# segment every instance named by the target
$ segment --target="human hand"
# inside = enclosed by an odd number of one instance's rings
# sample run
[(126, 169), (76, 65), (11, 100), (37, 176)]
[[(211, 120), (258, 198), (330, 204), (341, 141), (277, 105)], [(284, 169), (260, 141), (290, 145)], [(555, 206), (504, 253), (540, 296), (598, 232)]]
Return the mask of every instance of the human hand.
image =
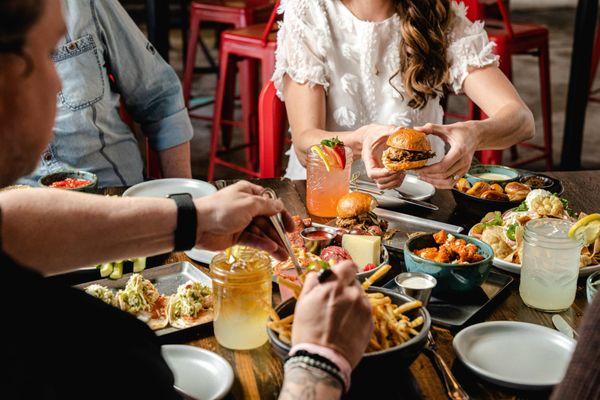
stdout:
[(436, 186), (437, 188), (448, 189), (452, 188), (457, 180), (461, 177), (469, 170), (474, 154), (477, 149), (479, 141), (476, 125), (473, 121), (462, 122), (446, 125), (431, 124), (429, 123), (421, 127), (414, 128), (426, 133), (435, 135), (441, 138), (451, 146), (449, 151), (442, 160), (438, 163), (422, 168), (418, 170), (419, 178)]
[(222, 250), (237, 243), (265, 250), (281, 260), (287, 259), (288, 254), (275, 229), (267, 217), (281, 213), (286, 231), (292, 231), (294, 227), (292, 219), (280, 200), (273, 200), (262, 196), (263, 187), (242, 181), (225, 188), (210, 196), (195, 200), (198, 216), (197, 246), (210, 250)]
[(386, 141), (388, 137), (399, 128), (389, 125), (389, 126), (372, 124), (360, 128), (354, 132), (362, 138), (362, 157), (368, 177), (372, 179), (380, 189), (386, 189), (395, 188), (401, 185), (405, 175), (403, 172), (398, 172), (390, 171), (384, 167), (381, 160), (383, 152), (387, 149)]
[(373, 329), (370, 304), (356, 278), (357, 266), (350, 261), (343, 261), (332, 268), (336, 278), (319, 284), (316, 273), (308, 274), (295, 310), (294, 324), (292, 330), (292, 345), (303, 343), (310, 343), (330, 348), (344, 356), (353, 368), (357, 365), (364, 353)]

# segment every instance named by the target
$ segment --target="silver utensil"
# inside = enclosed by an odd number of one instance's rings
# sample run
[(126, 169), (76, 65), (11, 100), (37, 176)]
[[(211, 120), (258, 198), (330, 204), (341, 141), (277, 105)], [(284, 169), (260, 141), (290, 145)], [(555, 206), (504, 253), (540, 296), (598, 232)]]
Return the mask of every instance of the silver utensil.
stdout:
[(460, 385), (443, 359), (437, 352), (437, 348), (432, 334), (428, 331), (428, 338), (426, 346), (424, 348), (427, 354), (434, 364), (445, 385), (448, 397), (453, 400), (470, 400), (469, 396)]
[[(275, 228), (291, 259), (297, 273), (298, 277), (301, 277), (303, 273), (302, 269), (295, 254), (292, 246), (285, 232), (281, 214), (277, 214), (270, 217), (271, 222)], [(275, 191), (269, 188), (265, 188), (262, 193), (263, 196), (267, 196), (274, 200), (278, 199)]]
[(355, 188), (359, 191), (362, 191), (370, 194), (374, 194), (387, 201), (392, 201), (394, 202), (400, 200), (406, 203), (414, 205), (436, 211), (439, 210), (439, 207), (433, 204), (423, 201), (414, 199), (407, 197), (405, 193), (400, 191), (399, 189), (392, 189), (398, 194), (398, 198), (384, 195), (385, 192), (377, 188), (377, 186), (372, 182), (362, 180), (358, 179), (354, 179), (351, 183), (351, 187)]
[(563, 317), (558, 314), (554, 314), (552, 317), (552, 321), (556, 329), (567, 337), (572, 338), (578, 339), (578, 333)]
[(439, 210), (439, 207), (431, 203), (419, 200), (408, 198), (407, 198), (405, 193), (401, 192), (400, 190), (396, 188), (397, 189), (392, 189), (397, 193), (398, 193), (400, 199), (408, 203), (423, 207), (429, 209), (436, 211)]

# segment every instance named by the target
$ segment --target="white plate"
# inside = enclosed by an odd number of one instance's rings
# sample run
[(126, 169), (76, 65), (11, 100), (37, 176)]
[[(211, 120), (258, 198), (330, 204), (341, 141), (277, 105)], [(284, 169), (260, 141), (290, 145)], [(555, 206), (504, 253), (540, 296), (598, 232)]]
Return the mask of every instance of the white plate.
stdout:
[(173, 178), (148, 181), (135, 185), (126, 190), (123, 195), (125, 197), (166, 197), (172, 194), (183, 193), (189, 193), (194, 198), (204, 197), (216, 192), (217, 190), (214, 186), (207, 182), (193, 179)]
[(561, 381), (565, 373), (576, 345), (575, 341), (552, 329), (538, 325), (520, 322), (506, 321), (495, 321), (482, 323), (470, 326), (457, 334), (453, 341), (454, 350), (462, 362), (475, 373), (483, 378), (496, 384), (512, 388), (530, 390), (540, 390), (550, 388)]
[(211, 262), (214, 256), (218, 254), (217, 252), (194, 248), (184, 253), (189, 257), (189, 258), (197, 262), (209, 265)]
[(173, 373), (175, 378), (175, 387), (190, 397), (197, 400), (220, 399), (226, 396), (233, 384), (234, 374), (230, 365), (224, 358), (213, 352), (192, 346), (182, 345), (162, 345), (162, 354)]
[[(426, 182), (420, 180), (413, 175), (407, 175), (399, 189), (404, 193), (406, 193), (408, 199), (419, 200), (424, 201), (429, 199), (435, 194), (435, 190), (434, 186)], [(398, 201), (385, 200), (376, 195), (374, 195), (381, 207), (391, 207), (405, 204), (398, 197), (398, 193), (393, 190), (385, 190), (383, 195), (387, 197), (398, 198)]]

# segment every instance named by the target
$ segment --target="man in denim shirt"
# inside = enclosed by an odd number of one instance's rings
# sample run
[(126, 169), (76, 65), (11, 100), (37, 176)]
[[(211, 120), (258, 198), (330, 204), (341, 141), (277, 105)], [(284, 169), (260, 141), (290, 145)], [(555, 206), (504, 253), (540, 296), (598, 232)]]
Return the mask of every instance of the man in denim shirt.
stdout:
[(143, 181), (143, 163), (138, 143), (131, 129), (119, 116), (121, 99), (134, 120), (139, 123), (152, 148), (158, 152), (163, 177), (191, 177), (189, 142), (194, 134), (183, 100), (179, 79), (173, 70), (160, 56), (131, 19), (117, 0), (63, 0), (63, 10), (68, 31), (63, 43), (59, 44), (53, 58), (62, 81), (62, 90), (58, 99), (58, 107), (53, 139), (34, 174), (19, 182), (34, 185), (41, 176), (67, 168), (89, 171), (98, 175), (100, 187), (132, 185)]

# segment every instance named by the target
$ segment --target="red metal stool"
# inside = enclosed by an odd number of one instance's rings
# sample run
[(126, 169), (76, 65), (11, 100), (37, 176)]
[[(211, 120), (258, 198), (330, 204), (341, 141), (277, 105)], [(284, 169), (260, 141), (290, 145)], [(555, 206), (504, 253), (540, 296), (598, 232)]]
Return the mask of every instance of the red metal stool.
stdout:
[[(251, 71), (250, 76), (255, 77), (257, 62), (261, 64), (261, 75), (263, 84), (270, 80), (275, 64), (276, 33), (272, 31), (275, 24), (279, 2), (277, 0), (267, 24), (254, 25), (249, 27), (227, 31), (223, 33), (221, 39), (219, 79), (215, 101), (208, 172), (208, 181), (213, 180), (215, 165), (221, 165), (255, 177), (259, 177), (259, 172), (256, 168), (255, 162), (258, 155), (255, 136), (251, 132), (257, 121), (258, 79), (250, 79), (243, 84), (242, 105), (243, 118), (246, 133), (250, 132), (250, 135), (246, 134), (246, 142), (241, 145), (227, 148), (227, 137), (223, 136), (224, 150), (219, 151), (219, 140), (223, 125), (229, 122), (224, 119), (224, 107), (227, 95), (231, 93), (231, 87), (235, 86), (235, 63), (241, 61), (247, 61)], [(249, 149), (250, 151), (245, 167), (223, 160), (219, 155), (240, 149)]]
[[(526, 159), (513, 161), (510, 165), (515, 166), (521, 166), (545, 158), (547, 170), (553, 169), (552, 150), (552, 123), (551, 118), (552, 114), (550, 86), (549, 31), (545, 26), (531, 23), (512, 23), (507, 8), (502, 0), (497, 0), (497, 5), (503, 20), (486, 20), (486, 28), (490, 41), (496, 43), (495, 53), (500, 56), (500, 68), (511, 81), (512, 79), (512, 55), (532, 55), (538, 57), (539, 61), (544, 140), (543, 146), (525, 142), (518, 145), (520, 146), (536, 150), (539, 154)], [(502, 150), (486, 150), (481, 152), (481, 159), (482, 163), (498, 164), (502, 162)], [(469, 8), (469, 19), (484, 19), (481, 6), (477, 0), (463, 0)], [(485, 118), (484, 114), (470, 101), (470, 108), (469, 119)]]
[(187, 106), (189, 106), (192, 82), (195, 68), (196, 55), (198, 44), (200, 28), (202, 22), (215, 22), (233, 25), (236, 28), (242, 28), (258, 22), (263, 22), (267, 20), (272, 7), (272, 0), (249, 0), (245, 1), (235, 0), (193, 0), (190, 6), (188, 47), (183, 79), (183, 88), (184, 98)]

